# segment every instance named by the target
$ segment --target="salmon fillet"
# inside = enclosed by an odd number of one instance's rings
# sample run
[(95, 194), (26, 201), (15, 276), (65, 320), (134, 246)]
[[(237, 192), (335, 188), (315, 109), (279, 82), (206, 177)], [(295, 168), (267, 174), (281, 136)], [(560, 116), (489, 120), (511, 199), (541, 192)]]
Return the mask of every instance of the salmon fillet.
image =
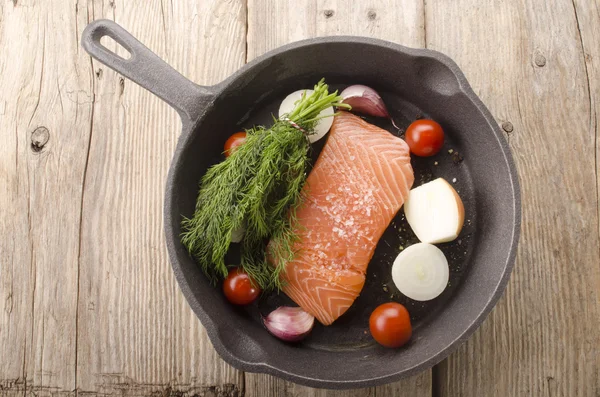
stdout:
[(293, 261), (288, 263), (283, 277), (285, 284), (283, 291), (307, 312), (313, 314), (323, 325), (330, 325), (351, 306), (362, 290), (368, 265), (380, 238), (392, 219), (403, 204), (414, 181), (414, 174), (410, 164), (409, 149), (404, 141), (348, 112), (341, 112), (334, 120), (328, 140), (307, 180), (304, 189), (305, 199), (297, 211), (299, 241), (293, 247), (297, 253)]

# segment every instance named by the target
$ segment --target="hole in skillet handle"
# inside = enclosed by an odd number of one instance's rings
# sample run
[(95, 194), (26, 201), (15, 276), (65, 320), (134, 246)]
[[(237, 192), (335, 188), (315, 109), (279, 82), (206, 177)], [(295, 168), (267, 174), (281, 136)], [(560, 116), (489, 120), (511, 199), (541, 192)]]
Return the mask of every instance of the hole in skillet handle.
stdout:
[(82, 45), (90, 55), (114, 69), (122, 73), (121, 69), (125, 65), (133, 63), (137, 57), (134, 48), (136, 44), (137, 40), (131, 36), (121, 27), (111, 21), (105, 20), (98, 20), (91, 23), (84, 31), (82, 39)]
[[(114, 38), (108, 35), (103, 35), (100, 39), (100, 45), (105, 49), (113, 53), (117, 57), (123, 60), (129, 60), (132, 56), (131, 52), (125, 48), (122, 44), (118, 43)], [(116, 50), (111, 50), (110, 48), (114, 48)]]

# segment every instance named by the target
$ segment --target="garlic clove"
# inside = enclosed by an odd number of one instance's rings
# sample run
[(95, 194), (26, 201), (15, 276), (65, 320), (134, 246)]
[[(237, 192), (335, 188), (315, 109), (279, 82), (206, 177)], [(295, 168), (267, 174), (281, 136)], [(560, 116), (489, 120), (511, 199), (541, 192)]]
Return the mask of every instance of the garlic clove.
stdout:
[(263, 318), (264, 325), (271, 334), (280, 339), (287, 342), (296, 342), (305, 338), (310, 332), (314, 325), (314, 316), (306, 312), (301, 307), (292, 307), (282, 306), (273, 311), (267, 316)]

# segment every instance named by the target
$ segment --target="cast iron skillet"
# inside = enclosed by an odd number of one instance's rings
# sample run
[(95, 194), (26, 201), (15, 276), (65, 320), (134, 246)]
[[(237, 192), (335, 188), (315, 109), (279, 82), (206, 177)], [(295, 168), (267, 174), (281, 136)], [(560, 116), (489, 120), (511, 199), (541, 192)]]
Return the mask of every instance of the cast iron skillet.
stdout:
[[(493, 117), (473, 92), (457, 65), (446, 56), (430, 50), (408, 48), (384, 41), (360, 37), (326, 37), (297, 42), (269, 52), (246, 65), (222, 83), (209, 87), (198, 86), (179, 74), (118, 25), (110, 21), (100, 20), (90, 24), (83, 33), (82, 45), (91, 56), (154, 93), (172, 106), (181, 116), (183, 126), (166, 184), (164, 219), (168, 251), (176, 278), (190, 305), (200, 319), (217, 351), (230, 364), (244, 371), (264, 372), (313, 387), (336, 388), (366, 387), (394, 381), (430, 367), (445, 358), (479, 326), (502, 294), (514, 263), (520, 226), (520, 196), (516, 172), (509, 149)], [(288, 301), (285, 296), (269, 295), (250, 307), (242, 309), (234, 308), (225, 300), (220, 289), (210, 285), (179, 241), (181, 218), (192, 214), (200, 178), (208, 167), (220, 160), (224, 142), (231, 133), (257, 123), (268, 123), (271, 112), (276, 112), (280, 100), (290, 91), (313, 86), (322, 76), (335, 88), (358, 83), (371, 86), (381, 93), (396, 122), (404, 128), (419, 115), (434, 118), (445, 128), (447, 140), (443, 151), (434, 158), (413, 160), (416, 177), (415, 186), (440, 175), (454, 183), (465, 204), (467, 221), (459, 240), (440, 246), (449, 259), (451, 274), (449, 286), (441, 296), (428, 303), (413, 302), (399, 294), (391, 281), (390, 266), (400, 249), (416, 241), (400, 212), (381, 239), (370, 265), (364, 290), (350, 310), (330, 327), (316, 326), (309, 338), (299, 345), (286, 344), (272, 337), (261, 325), (259, 316)], [(405, 304), (411, 313), (414, 330), (412, 341), (402, 349), (386, 349), (375, 344), (368, 333), (368, 317), (375, 306), (392, 299)], [(132, 54), (129, 60), (123, 59), (99, 44), (102, 36), (110, 36)], [(394, 132), (387, 121), (372, 119), (376, 123)], [(459, 153), (464, 159), (449, 155), (449, 149)], [(314, 147), (315, 157), (322, 147), (322, 143)]]

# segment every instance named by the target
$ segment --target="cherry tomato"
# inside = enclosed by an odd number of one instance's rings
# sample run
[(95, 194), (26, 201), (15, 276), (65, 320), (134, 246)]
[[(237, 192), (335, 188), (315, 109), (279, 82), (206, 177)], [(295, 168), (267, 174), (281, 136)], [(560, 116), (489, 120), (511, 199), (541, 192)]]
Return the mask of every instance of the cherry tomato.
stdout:
[(377, 342), (386, 347), (394, 348), (402, 346), (409, 340), (412, 334), (412, 330), (409, 313), (403, 305), (393, 302), (389, 302), (379, 306), (374, 310), (369, 319), (370, 331), (373, 337)]
[(240, 268), (237, 268), (229, 272), (229, 273), (223, 284), (223, 291), (227, 299), (232, 303), (236, 305), (246, 305), (252, 303), (258, 296), (261, 292), (261, 290), (256, 283), (253, 283), (249, 275)]
[(241, 146), (245, 141), (246, 139), (246, 132), (236, 132), (228, 138), (224, 146), (225, 157), (226, 156), (227, 157), (233, 153), (237, 147)]
[(412, 153), (418, 156), (425, 157), (433, 156), (439, 152), (443, 145), (444, 141), (444, 133), (442, 128), (436, 121), (425, 119), (419, 119), (410, 124), (406, 131), (405, 139)]

